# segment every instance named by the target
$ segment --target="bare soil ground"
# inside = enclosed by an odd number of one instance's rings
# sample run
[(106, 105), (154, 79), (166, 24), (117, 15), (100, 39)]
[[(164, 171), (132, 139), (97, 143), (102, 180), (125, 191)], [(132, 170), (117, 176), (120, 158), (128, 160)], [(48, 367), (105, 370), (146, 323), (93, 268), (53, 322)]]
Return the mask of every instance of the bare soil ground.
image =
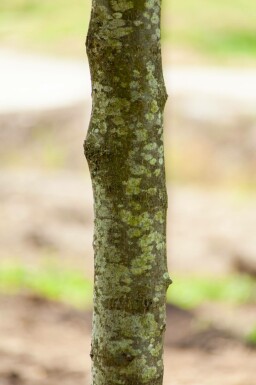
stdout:
[[(90, 353), (91, 311), (80, 311), (65, 305), (48, 301), (38, 297), (28, 296), (0, 296), (0, 385), (7, 385), (66, 385), (81, 384), (85, 385), (90, 383)], [(255, 367), (256, 351), (246, 346), (231, 332), (212, 325), (202, 326), (202, 320), (199, 313), (185, 311), (169, 305), (167, 311), (167, 326), (165, 350), (165, 385), (255, 385)]]
[[(69, 261), (75, 267), (82, 266), (88, 277), (92, 278), (93, 268), (93, 251), (92, 247), (93, 231), (93, 206), (91, 186), (91, 182), (83, 173), (71, 171), (46, 172), (2, 170), (0, 177), (0, 206), (1, 210), (0, 223), (0, 256), (2, 260), (12, 258), (35, 264), (41, 259), (50, 258), (56, 258), (62, 262)], [(246, 200), (229, 192), (212, 190), (189, 186), (169, 186), (168, 249), (169, 265), (172, 272), (205, 274), (226, 274), (237, 268), (244, 268), (236, 262), (244, 260), (245, 266), (251, 266), (255, 269), (256, 259), (255, 234), (256, 220), (256, 203), (255, 199)]]

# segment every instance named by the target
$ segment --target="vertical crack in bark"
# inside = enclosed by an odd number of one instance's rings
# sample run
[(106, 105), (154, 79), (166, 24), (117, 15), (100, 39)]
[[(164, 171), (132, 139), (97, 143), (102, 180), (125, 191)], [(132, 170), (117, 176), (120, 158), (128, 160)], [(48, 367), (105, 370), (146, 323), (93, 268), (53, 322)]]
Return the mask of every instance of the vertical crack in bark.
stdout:
[(158, 385), (162, 384), (163, 368), (162, 356), (163, 348), (163, 335), (165, 328), (165, 299), (166, 291), (171, 281), (167, 272), (166, 253), (166, 221), (167, 199), (165, 180), (163, 136), (163, 110), (167, 97), (162, 74), (160, 35), (160, 0), (93, 0), (91, 19), (86, 43), (92, 81), (92, 115), (84, 148), (91, 174), (94, 197), (94, 209), (95, 213), (94, 236), (95, 266), (93, 332), (91, 356), (93, 361), (93, 385), (116, 385), (147, 384)]

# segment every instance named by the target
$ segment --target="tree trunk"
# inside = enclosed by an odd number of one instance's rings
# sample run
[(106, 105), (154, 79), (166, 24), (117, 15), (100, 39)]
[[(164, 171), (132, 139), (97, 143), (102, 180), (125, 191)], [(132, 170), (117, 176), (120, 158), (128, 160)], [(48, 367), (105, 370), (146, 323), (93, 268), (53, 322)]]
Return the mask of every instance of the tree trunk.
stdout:
[(167, 272), (166, 253), (166, 222), (167, 196), (165, 182), (163, 138), (163, 110), (167, 97), (162, 74), (160, 35), (160, 0), (93, 0), (91, 19), (86, 43), (92, 81), (92, 115), (84, 147), (91, 174), (94, 196), (95, 225), (94, 238), (95, 263), (93, 333), (91, 356), (93, 361), (93, 385), (161, 385), (163, 374), (163, 336), (166, 324), (165, 317), (165, 303), (166, 291), (171, 281)]

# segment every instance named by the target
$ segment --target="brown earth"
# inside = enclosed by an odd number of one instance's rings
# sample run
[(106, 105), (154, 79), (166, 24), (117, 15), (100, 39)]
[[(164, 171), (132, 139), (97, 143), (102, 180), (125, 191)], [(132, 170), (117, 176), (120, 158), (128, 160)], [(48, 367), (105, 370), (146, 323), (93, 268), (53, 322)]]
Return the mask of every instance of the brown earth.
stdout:
[[(0, 261), (14, 259), (19, 260), (23, 263), (35, 264), (46, 259), (56, 260), (62, 264), (66, 262), (74, 268), (82, 268), (89, 279), (93, 276), (93, 250), (92, 246), (93, 232), (93, 203), (90, 179), (80, 172), (57, 171), (51, 172), (34, 171), (2, 170), (0, 176)], [(172, 275), (177, 273), (214, 274), (229, 274), (233, 269), (253, 274), (256, 262), (255, 228), (256, 224), (256, 202), (254, 197), (245, 200), (233, 191), (228, 191), (210, 189), (193, 186), (177, 186), (168, 186), (169, 196), (168, 225), (168, 249), (169, 267)]]
[[(57, 385), (90, 384), (90, 354), (91, 311), (80, 311), (63, 304), (51, 302), (34, 296), (0, 296), (0, 385)], [(256, 351), (246, 346), (233, 333), (212, 325), (203, 325), (197, 312), (188, 312), (168, 305), (167, 314), (167, 326), (165, 350), (165, 385), (255, 385), (255, 367)]]

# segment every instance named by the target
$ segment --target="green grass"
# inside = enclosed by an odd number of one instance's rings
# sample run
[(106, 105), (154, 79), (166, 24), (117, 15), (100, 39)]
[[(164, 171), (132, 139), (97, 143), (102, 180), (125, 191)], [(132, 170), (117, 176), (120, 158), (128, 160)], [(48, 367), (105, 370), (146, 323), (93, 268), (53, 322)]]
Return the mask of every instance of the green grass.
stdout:
[(216, 277), (215, 279), (212, 277), (188, 276), (180, 276), (174, 279), (174, 283), (168, 291), (167, 296), (168, 301), (178, 305), (183, 308), (193, 308), (205, 302), (222, 302), (230, 304), (239, 305), (254, 302), (256, 302), (256, 282), (248, 276), (235, 274), (223, 277)]
[(256, 347), (256, 323), (255, 325), (247, 335), (246, 334), (245, 340), (249, 346)]
[[(30, 269), (24, 266), (15, 264), (5, 264), (0, 267), (0, 292), (5, 293), (10, 293), (31, 292), (49, 299), (68, 303), (78, 307), (82, 307), (91, 306), (93, 287), (92, 282), (84, 277), (83, 272), (76, 270), (61, 269), (56, 266), (43, 266), (39, 269)], [(226, 277), (213, 279), (209, 277), (189, 276), (180, 276), (174, 278), (174, 283), (169, 289), (167, 295), (168, 302), (171, 302), (183, 308), (193, 308), (201, 304), (206, 301), (212, 301), (223, 302), (237, 305), (256, 301), (256, 282), (246, 276), (235, 275)]]
[(87, 30), (90, 13), (90, 2), (87, 0), (78, 0), (74, 1), (64, 0), (11, 0), (1, 0), (0, 11), (0, 40), (4, 44), (11, 46), (49, 52), (53, 54), (85, 55), (84, 43)]
[(91, 305), (92, 301), (93, 286), (91, 281), (85, 278), (83, 274), (79, 271), (63, 269), (60, 269), (55, 266), (44, 266), (39, 269), (30, 269), (25, 267), (25, 266), (13, 264), (7, 264), (0, 267), (0, 292), (15, 294), (23, 292), (27, 292), (39, 295), (48, 299), (69, 303), (77, 307), (87, 307)]
[(211, 0), (174, 0), (170, 2), (165, 0), (165, 3), (169, 2), (169, 15), (166, 17), (171, 17), (171, 21), (164, 29), (164, 36), (171, 42), (174, 47), (186, 48), (202, 54), (211, 58), (224, 59), (234, 59), (239, 58), (243, 60), (247, 58), (256, 59), (256, 2), (253, 0), (225, 0), (221, 1)]
[[(170, 51), (184, 51), (196, 56), (209, 58), (214, 61), (256, 61), (256, 2), (252, 0), (224, 0), (220, 1), (212, 0), (164, 0), (162, 13), (163, 17), (163, 38), (164, 42), (171, 45)], [(22, 48), (35, 49), (58, 54), (85, 55), (84, 42), (90, 14), (90, 0), (78, 0), (74, 1), (66, 0), (1, 0), (0, 9), (0, 42), (7, 45)]]

